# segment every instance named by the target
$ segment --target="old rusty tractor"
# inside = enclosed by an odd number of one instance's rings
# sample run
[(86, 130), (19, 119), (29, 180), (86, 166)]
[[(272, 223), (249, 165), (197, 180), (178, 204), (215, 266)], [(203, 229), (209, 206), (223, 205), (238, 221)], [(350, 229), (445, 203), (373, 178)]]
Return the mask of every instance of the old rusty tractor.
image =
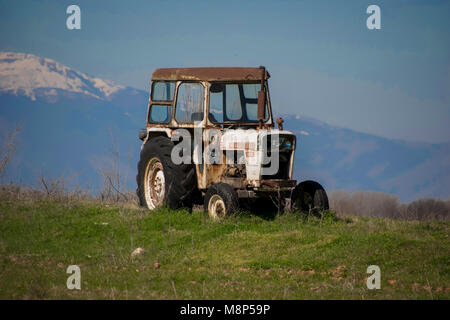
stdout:
[[(269, 74), (264, 67), (254, 68), (167, 68), (155, 70), (152, 76), (146, 126), (138, 135), (142, 142), (137, 178), (137, 193), (141, 205), (151, 209), (164, 205), (174, 208), (191, 206), (203, 202), (204, 210), (216, 219), (237, 211), (242, 203), (251, 203), (254, 208), (259, 204), (269, 205), (274, 204), (278, 209), (299, 211), (328, 210), (328, 199), (325, 191), (319, 183), (309, 180), (296, 184), (296, 180), (292, 179), (294, 156), (297, 141), (294, 134), (283, 129), (283, 121), (280, 117), (275, 121), (272, 112), (268, 83)], [(276, 130), (274, 121), (278, 126)]]

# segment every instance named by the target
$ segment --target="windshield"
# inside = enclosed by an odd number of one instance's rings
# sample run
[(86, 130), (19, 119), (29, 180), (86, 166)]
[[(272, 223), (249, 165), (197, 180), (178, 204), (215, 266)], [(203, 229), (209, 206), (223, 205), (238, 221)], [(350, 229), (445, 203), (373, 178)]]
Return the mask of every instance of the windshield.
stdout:
[[(262, 86), (258, 83), (213, 83), (210, 88), (210, 97), (209, 120), (215, 123), (258, 123), (257, 114), (257, 102), (258, 92)], [(265, 122), (269, 116), (268, 108), (266, 103)]]

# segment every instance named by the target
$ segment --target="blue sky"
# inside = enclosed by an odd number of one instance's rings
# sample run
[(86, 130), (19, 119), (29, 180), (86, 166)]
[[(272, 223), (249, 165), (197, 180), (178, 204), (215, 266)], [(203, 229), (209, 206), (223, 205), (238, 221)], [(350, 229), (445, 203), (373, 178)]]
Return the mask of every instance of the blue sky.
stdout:
[[(194, 66), (266, 66), (272, 76), (270, 82), (274, 112), (289, 113), (312, 117), (333, 124), (390, 138), (429, 142), (450, 142), (450, 1), (440, 1), (214, 1), (0, 1), (0, 50), (31, 53), (53, 59), (86, 73), (138, 88), (148, 90), (150, 73), (157, 67)], [(75, 3), (81, 7), (82, 30), (66, 30), (66, 7)], [(381, 7), (381, 30), (367, 30), (366, 25), (366, 9), (371, 3)]]

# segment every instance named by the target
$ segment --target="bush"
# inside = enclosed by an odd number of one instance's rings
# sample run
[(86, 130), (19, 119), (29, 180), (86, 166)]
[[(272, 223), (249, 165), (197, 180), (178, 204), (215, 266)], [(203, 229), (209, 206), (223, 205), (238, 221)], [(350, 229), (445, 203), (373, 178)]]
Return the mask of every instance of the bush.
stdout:
[(434, 220), (445, 221), (450, 219), (450, 201), (445, 201), (440, 199), (428, 198), (420, 199), (413, 201), (408, 204), (401, 204), (397, 196), (385, 193), (372, 191), (354, 191), (352, 194), (345, 190), (335, 190), (329, 194), (330, 207), (335, 210), (338, 216), (353, 216), (397, 218), (411, 220)]

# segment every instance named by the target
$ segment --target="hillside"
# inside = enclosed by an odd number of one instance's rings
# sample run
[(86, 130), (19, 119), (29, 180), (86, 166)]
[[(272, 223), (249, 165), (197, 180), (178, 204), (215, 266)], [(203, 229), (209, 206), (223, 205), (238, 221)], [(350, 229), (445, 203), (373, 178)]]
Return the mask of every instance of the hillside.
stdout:
[[(82, 73), (52, 60), (28, 54), (0, 52), (0, 136), (17, 123), (21, 124), (20, 141), (15, 160), (11, 166), (4, 182), (12, 180), (20, 184), (36, 184), (41, 174), (52, 179), (61, 176), (70, 177), (70, 185), (98, 191), (102, 184), (102, 178), (98, 170), (111, 168), (113, 143), (120, 152), (120, 165), (124, 189), (134, 190), (136, 169), (140, 148), (140, 141), (137, 137), (138, 130), (144, 126), (149, 93)], [(450, 144), (428, 144), (392, 140), (333, 126), (314, 119), (303, 117), (299, 106), (299, 115), (284, 115), (286, 128), (291, 130), (296, 134), (299, 141), (294, 170), (294, 178), (301, 180), (311, 179), (320, 181), (328, 191), (336, 189), (381, 191), (398, 195), (403, 202), (423, 197), (440, 197), (446, 200), (450, 195)], [(277, 101), (273, 101), (274, 113), (277, 118)], [(148, 70), (149, 77), (153, 70)]]
[[(320, 219), (288, 214), (265, 218), (245, 213), (215, 223), (201, 212), (171, 211), (163, 208), (153, 213), (130, 205), (107, 205), (96, 202), (53, 201), (25, 199), (18, 201), (13, 197), (2, 197), (0, 204), (0, 299), (253, 299), (450, 299), (450, 289), (448, 223), (407, 221), (371, 218), (357, 218), (335, 219), (330, 216)], [(366, 286), (367, 270), (368, 265), (378, 265), (381, 270), (381, 290), (368, 290)], [(66, 289), (67, 266), (77, 264), (81, 271), (81, 290)], [(133, 257), (131, 253), (137, 248), (142, 248), (144, 252)]]

